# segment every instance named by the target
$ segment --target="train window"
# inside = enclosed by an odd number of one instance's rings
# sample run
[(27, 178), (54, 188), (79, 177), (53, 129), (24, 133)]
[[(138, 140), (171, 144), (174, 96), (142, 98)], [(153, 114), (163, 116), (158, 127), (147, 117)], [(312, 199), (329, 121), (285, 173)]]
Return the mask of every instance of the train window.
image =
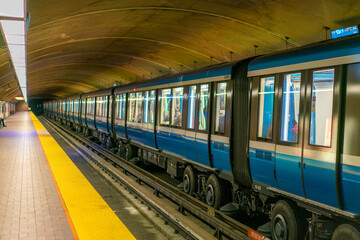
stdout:
[(155, 90), (152, 90), (150, 93), (150, 101), (149, 116), (149, 123), (150, 123), (154, 124), (154, 120), (155, 114), (154, 115), (155, 109)]
[(96, 116), (102, 116), (103, 114), (103, 97), (96, 97)]
[(118, 119), (122, 119), (122, 94), (118, 95), (116, 95), (115, 102), (115, 117)]
[(87, 98), (87, 114), (89, 115), (93, 115), (94, 113), (94, 98)]
[(258, 137), (270, 139), (272, 138), (273, 111), (274, 101), (274, 86), (275, 80), (274, 76), (270, 76), (272, 77), (265, 77), (260, 79), (259, 102), (259, 110), (258, 133)]
[(108, 116), (111, 117), (112, 115), (112, 106), (111, 108), (113, 100), (113, 96), (111, 95), (106, 97), (109, 99), (109, 107), (110, 105), (109, 110)]
[(136, 97), (135, 93), (130, 93), (129, 96), (128, 103), (129, 101), (128, 112), (128, 121), (131, 122), (135, 122), (135, 118), (136, 102)]
[(173, 88), (172, 112), (171, 117), (172, 115), (172, 126), (181, 127), (182, 125), (182, 117), (183, 99), (183, 87), (179, 87), (177, 88)]
[(105, 117), (107, 116), (107, 112), (108, 100), (108, 96), (104, 96), (103, 98), (103, 102), (102, 107), (103, 108), (102, 111), (102, 116)]
[(78, 100), (74, 100), (74, 112), (76, 113), (80, 112), (78, 111), (79, 109), (78, 110), (79, 103), (78, 105), (79, 101)]
[(190, 129), (194, 129), (195, 118), (195, 114), (196, 98), (196, 85), (192, 85), (194, 86), (190, 86), (189, 90), (188, 115), (188, 128)]
[(125, 119), (126, 107), (126, 93), (125, 93), (121, 95), (123, 96), (122, 97), (121, 101), (122, 105), (122, 109), (121, 118), (119, 114), (119, 118), (121, 119)]
[(120, 95), (116, 95), (115, 98), (115, 118), (117, 119), (121, 119), (121, 110), (122, 104), (120, 98), (121, 100), (122, 96), (120, 93)]
[(222, 133), (226, 132), (225, 131), (225, 127), (226, 107), (227, 88), (227, 84), (226, 81), (222, 83), (217, 83), (216, 93), (215, 112), (215, 132)]
[(149, 91), (146, 91), (144, 97), (144, 123), (147, 123), (148, 121), (148, 112), (149, 108), (148, 110), (149, 106)]
[(142, 121), (143, 110), (142, 103), (143, 99), (142, 99), (143, 97), (142, 92), (138, 92), (137, 94), (136, 92), (136, 111), (135, 118), (136, 118), (135, 122), (141, 123)]
[(125, 119), (125, 114), (126, 94), (121, 94), (116, 96), (116, 110), (115, 114), (118, 119)]
[(82, 99), (82, 114), (86, 115), (85, 114), (86, 106), (86, 99)]
[(331, 141), (332, 120), (333, 102), (334, 75), (334, 69), (328, 69), (324, 70), (313, 71), (312, 94), (311, 114), (310, 127), (310, 144), (315, 145), (330, 147)]
[(198, 130), (205, 130), (207, 129), (207, 125), (208, 107), (208, 102), (209, 88), (209, 84), (202, 84), (201, 86), (200, 84), (200, 88), (199, 107), (199, 121)]
[(161, 91), (161, 95), (160, 100), (161, 98), (160, 122), (161, 125), (169, 125), (170, 119), (169, 117), (170, 113), (171, 95), (171, 89), (164, 89)]
[(283, 87), (282, 114), (281, 135), (280, 139), (285, 142), (289, 142), (298, 143), (298, 127), (299, 117), (300, 95), (301, 73), (292, 73), (290, 74), (286, 74), (284, 77)]

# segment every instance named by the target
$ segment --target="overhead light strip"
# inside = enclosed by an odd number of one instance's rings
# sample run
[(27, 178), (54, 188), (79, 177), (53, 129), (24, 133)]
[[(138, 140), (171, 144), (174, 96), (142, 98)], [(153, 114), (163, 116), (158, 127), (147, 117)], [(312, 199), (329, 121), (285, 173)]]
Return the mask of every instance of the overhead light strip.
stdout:
[(0, 19), (9, 18), (19, 18), (22, 20), (0, 20), (2, 31), (6, 41), (10, 54), (11, 60), (14, 67), (21, 91), (27, 103), (27, 87), (26, 64), (26, 34), (25, 11), (25, 0), (0, 0)]

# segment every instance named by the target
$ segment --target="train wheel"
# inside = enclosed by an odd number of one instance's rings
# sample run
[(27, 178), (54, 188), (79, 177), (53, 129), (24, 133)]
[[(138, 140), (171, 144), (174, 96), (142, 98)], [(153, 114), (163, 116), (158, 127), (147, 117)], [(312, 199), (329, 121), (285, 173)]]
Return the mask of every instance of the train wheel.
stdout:
[(225, 204), (227, 199), (228, 199), (228, 191), (227, 191), (225, 182), (217, 177), (216, 175), (212, 174), (211, 174), (207, 181), (206, 186), (206, 203), (216, 209), (218, 209)]
[(301, 210), (297, 206), (296, 204), (288, 202), (284, 200), (279, 200), (276, 204), (272, 212), (271, 217), (271, 224), (272, 240), (303, 240), (306, 230), (306, 226), (307, 220), (306, 222), (305, 214), (301, 214)]
[(184, 192), (185, 192), (191, 195), (191, 194), (195, 192), (197, 188), (197, 176), (194, 169), (191, 165), (188, 165), (185, 169), (183, 177), (183, 181), (184, 187), (183, 186)]
[(118, 154), (119, 156), (124, 158), (126, 155), (126, 149), (125, 144), (123, 144), (120, 140), (118, 148)]
[(332, 237), (332, 240), (360, 240), (360, 233), (358, 229), (353, 226), (349, 224), (341, 224), (341, 225), (337, 227)]
[(135, 153), (134, 148), (130, 145), (132, 144), (127, 143), (129, 144), (126, 144), (126, 149), (125, 156), (126, 160), (130, 160), (135, 157)]

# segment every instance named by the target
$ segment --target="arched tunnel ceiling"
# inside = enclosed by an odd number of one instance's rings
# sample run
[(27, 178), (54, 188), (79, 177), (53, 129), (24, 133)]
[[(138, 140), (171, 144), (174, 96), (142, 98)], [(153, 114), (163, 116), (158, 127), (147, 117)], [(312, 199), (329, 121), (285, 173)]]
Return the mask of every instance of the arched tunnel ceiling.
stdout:
[[(191, 69), (195, 67), (200, 67), (222, 62), (247, 58), (255, 55), (254, 45), (258, 46), (255, 54), (263, 54), (285, 49), (286, 45), (285, 37), (289, 37), (288, 44), (289, 48), (324, 40), (326, 36), (324, 26), (334, 29), (360, 23), (360, 1), (356, 0), (301, 0), (279, 0), (275, 1), (253, 0), (205, 0), (167, 0), (158, 1), (142, 0), (85, 0), (69, 1), (27, 0), (27, 9), (31, 16), (27, 39), (27, 63), (28, 93), (29, 99), (44, 98), (57, 98), (112, 86), (114, 83), (121, 84)], [(0, 100), (12, 101), (15, 96), (21, 96), (14, 74), (14, 70), (9, 67), (9, 54), (7, 49), (0, 49)]]

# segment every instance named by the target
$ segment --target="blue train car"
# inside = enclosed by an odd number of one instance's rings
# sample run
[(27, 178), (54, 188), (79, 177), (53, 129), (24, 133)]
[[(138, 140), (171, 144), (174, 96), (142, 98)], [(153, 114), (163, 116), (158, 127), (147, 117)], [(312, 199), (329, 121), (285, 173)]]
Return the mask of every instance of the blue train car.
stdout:
[[(163, 155), (172, 156), (187, 162), (190, 161), (198, 167), (203, 168), (215, 168), (231, 180), (230, 153), (230, 138), (231, 113), (229, 110), (231, 106), (231, 99), (232, 83), (230, 78), (233, 64), (223, 64), (219, 66), (211, 67), (193, 72), (161, 78), (150, 81), (118, 87), (115, 91), (115, 116), (114, 129), (118, 138), (128, 140), (132, 144), (142, 148), (146, 153), (139, 153), (143, 156), (159, 157), (160, 150)], [(214, 103), (216, 111), (210, 110), (210, 103)], [(213, 88), (217, 93), (212, 93)]]
[[(343, 239), (345, 232), (352, 232), (351, 240), (360, 238), (359, 224), (360, 214), (360, 132), (360, 93), (360, 38), (356, 36), (311, 45), (278, 53), (247, 59), (239, 62), (222, 64), (184, 73), (167, 76), (81, 95), (81, 122), (83, 127), (94, 136), (104, 136), (118, 147), (118, 154), (129, 159), (134, 158), (154, 164), (165, 169), (174, 177), (183, 178), (183, 191), (206, 201), (209, 205), (228, 213), (242, 211), (250, 215), (267, 214), (271, 217), (271, 234), (274, 239), (304, 239), (306, 231), (311, 238), (320, 238), (332, 236), (334, 240)], [(66, 106), (63, 101), (59, 105), (59, 116), (63, 119)]]
[(360, 110), (356, 105), (360, 98), (359, 91), (355, 95), (354, 90), (360, 87), (359, 75), (360, 38), (354, 37), (345, 40), (339, 40), (258, 58), (250, 63), (248, 75), (251, 79), (253, 84), (251, 112), (249, 160), (253, 184), (256, 188), (269, 190), (276, 195), (290, 197), (311, 205), (315, 203), (322, 208), (336, 212), (340, 212), (345, 216), (351, 216), (354, 220), (356, 215), (360, 213), (360, 202), (356, 200), (360, 197), (360, 182), (360, 166), (355, 159), (360, 159), (358, 149), (359, 139), (352, 133), (359, 132)]

